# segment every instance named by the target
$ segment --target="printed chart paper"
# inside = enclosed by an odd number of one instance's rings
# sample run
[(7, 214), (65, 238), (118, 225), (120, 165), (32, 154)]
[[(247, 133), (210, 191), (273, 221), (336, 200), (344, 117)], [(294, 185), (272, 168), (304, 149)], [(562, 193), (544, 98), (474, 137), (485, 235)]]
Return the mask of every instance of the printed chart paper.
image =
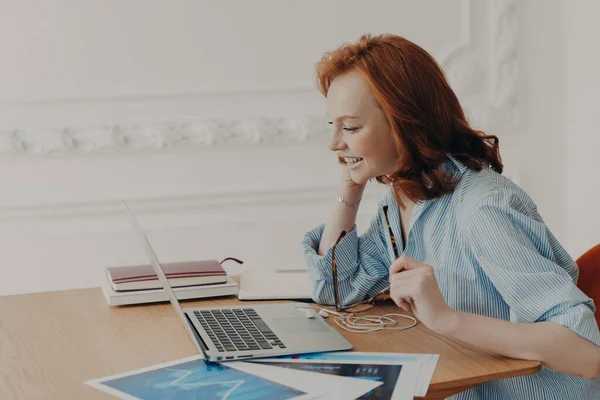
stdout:
[(368, 352), (327, 352), (323, 353), (317, 353), (275, 357), (259, 360), (269, 362), (273, 361), (292, 360), (321, 360), (331, 362), (339, 361), (342, 362), (352, 362), (360, 364), (377, 363), (395, 364), (407, 366), (410, 365), (417, 370), (415, 378), (415, 389), (414, 396), (425, 396), (429, 386), (439, 359), (439, 355), (435, 354), (390, 353)]
[(288, 371), (277, 367), (253, 365), (243, 362), (217, 363), (208, 362), (200, 356), (195, 356), (124, 373), (86, 381), (88, 385), (122, 399), (142, 399), (146, 400), (163, 399), (249, 400), (258, 399), (296, 399), (300, 400), (336, 398), (331, 396), (332, 387), (341, 387), (344, 398), (356, 398), (380, 385), (380, 383), (364, 381), (365, 384), (356, 384), (358, 380), (349, 378), (335, 377), (340, 379), (334, 380), (324, 375), (300, 371)]

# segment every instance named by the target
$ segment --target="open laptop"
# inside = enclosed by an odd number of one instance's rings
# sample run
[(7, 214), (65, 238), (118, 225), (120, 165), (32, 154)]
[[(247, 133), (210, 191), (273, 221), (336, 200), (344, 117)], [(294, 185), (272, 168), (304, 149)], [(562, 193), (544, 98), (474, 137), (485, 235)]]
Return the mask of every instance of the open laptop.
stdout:
[(161, 265), (144, 231), (126, 202), (123, 202), (135, 230), (160, 281), (176, 313), (198, 349), (208, 361), (224, 361), (307, 353), (331, 351), (349, 350), (353, 347), (340, 333), (326, 323), (321, 316), (304, 303), (252, 304), (241, 306), (219, 307), (199, 307), (182, 309), (168, 282)]

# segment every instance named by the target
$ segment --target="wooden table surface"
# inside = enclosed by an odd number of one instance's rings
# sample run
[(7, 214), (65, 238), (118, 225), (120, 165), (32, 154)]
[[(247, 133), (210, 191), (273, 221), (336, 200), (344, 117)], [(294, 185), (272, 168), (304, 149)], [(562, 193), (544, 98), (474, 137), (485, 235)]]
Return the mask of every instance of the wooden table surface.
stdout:
[[(195, 355), (197, 351), (169, 303), (150, 305), (111, 307), (107, 305), (99, 288), (16, 295), (0, 297), (0, 399), (106, 399), (112, 397), (83, 383), (89, 379), (115, 374)], [(354, 346), (355, 351), (415, 353), (432, 353), (440, 356), (426, 399), (441, 399), (487, 381), (534, 373), (540, 369), (540, 362), (510, 359), (488, 353), (435, 334), (421, 324), (406, 331), (385, 331), (369, 333), (351, 333), (339, 328), (329, 317), (328, 322), (339, 330)], [(240, 302), (234, 297), (198, 301), (183, 301), (182, 306), (248, 305), (254, 302)], [(391, 302), (370, 310), (367, 314), (382, 314), (399, 310)]]

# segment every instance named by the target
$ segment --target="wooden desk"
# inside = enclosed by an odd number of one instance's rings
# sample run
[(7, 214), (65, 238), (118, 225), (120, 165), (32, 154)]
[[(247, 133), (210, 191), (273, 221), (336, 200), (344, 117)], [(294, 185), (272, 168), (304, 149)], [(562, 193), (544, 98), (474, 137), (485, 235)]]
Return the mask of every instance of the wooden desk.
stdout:
[[(93, 288), (0, 297), (0, 398), (5, 399), (105, 399), (109, 396), (84, 384), (85, 380), (106, 376), (194, 355), (197, 351), (169, 303), (142, 306), (108, 307), (99, 288)], [(389, 331), (360, 334), (339, 330), (354, 346), (355, 351), (422, 353), (440, 354), (440, 359), (426, 399), (441, 399), (487, 381), (534, 373), (540, 369), (540, 362), (509, 359), (493, 355), (435, 334), (420, 324), (407, 331)], [(182, 302), (185, 307), (243, 304), (247, 305), (253, 302), (240, 302), (233, 297), (216, 300)], [(373, 314), (397, 311), (392, 303), (368, 311)], [(329, 319), (330, 325), (338, 326)]]

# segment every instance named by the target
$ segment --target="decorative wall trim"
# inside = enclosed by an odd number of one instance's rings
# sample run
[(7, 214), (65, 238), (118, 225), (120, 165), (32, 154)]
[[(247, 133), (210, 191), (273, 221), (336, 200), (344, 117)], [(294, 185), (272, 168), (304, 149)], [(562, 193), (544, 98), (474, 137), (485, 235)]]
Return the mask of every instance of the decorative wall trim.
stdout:
[(473, 43), (472, 18), (472, 11), (473, 5), (472, 0), (461, 0), (460, 6), (461, 12), (461, 22), (459, 40), (450, 47), (441, 53), (438, 59), (439, 64), (444, 68), (448, 68), (461, 53)]
[(288, 145), (322, 140), (330, 133), (324, 116), (309, 116), (278, 118), (245, 118), (241, 119), (231, 118), (158, 122), (131, 124), (111, 124), (88, 127), (62, 127), (26, 130), (20, 129), (0, 131), (0, 156), (15, 155), (72, 155), (96, 153), (125, 153), (181, 148), (203, 148), (219, 146), (252, 146), (268, 144)]
[(477, 59), (472, 56), (472, 52), (469, 51), (473, 44), (472, 16), (473, 12), (473, 4), (472, 0), (462, 0), (460, 4), (462, 19), (460, 38), (457, 44), (439, 58), (440, 64), (444, 69), (449, 78), (452, 83), (453, 89), (460, 95), (469, 95), (477, 92), (484, 81), (483, 73)]
[[(134, 212), (146, 215), (167, 213), (168, 214), (177, 213), (186, 214), (191, 210), (199, 210), (211, 213), (216, 213), (233, 209), (239, 210), (245, 207), (258, 207), (268, 209), (285, 206), (295, 208), (299, 205), (304, 206), (317, 205), (321, 208), (324, 201), (329, 205), (336, 195), (337, 185), (316, 185), (299, 188), (282, 188), (242, 192), (236, 191), (225, 191), (218, 193), (211, 193), (169, 196), (130, 198), (124, 199)], [(81, 202), (32, 205), (12, 207), (0, 207), (0, 222), (5, 223), (10, 222), (29, 221), (40, 222), (44, 220), (56, 220), (60, 221), (84, 218), (108, 217), (118, 215), (124, 215), (124, 207), (121, 199), (90, 202)], [(362, 202), (367, 203), (377, 200), (385, 188), (382, 184), (366, 189)], [(324, 209), (328, 213), (330, 209)]]
[[(309, 115), (296, 117), (270, 118), (218, 118), (195, 120), (146, 122), (135, 124), (109, 124), (97, 126), (62, 126), (39, 129), (24, 129), (0, 130), (0, 157), (41, 156), (75, 156), (99, 154), (124, 154), (163, 151), (178, 149), (198, 149), (233, 146), (294, 145), (325, 141), (330, 132), (324, 116)], [(482, 5), (472, 0), (460, 0), (462, 20), (459, 40), (451, 45), (439, 57), (440, 63), (446, 71), (455, 89), (462, 99), (481, 93), (481, 88), (486, 82), (489, 89), (489, 101), (474, 101), (472, 105), (466, 106), (469, 119), (477, 128), (488, 129), (492, 125), (507, 122), (518, 123), (518, 53), (517, 49), (518, 17), (516, 0), (494, 0), (488, 4), (489, 14), (489, 56), (488, 77), (475, 54), (472, 24), (474, 4)], [(258, 90), (254, 92), (292, 92), (315, 91), (310, 87), (292, 87), (288, 88)], [(250, 94), (254, 91), (245, 90), (238, 93), (229, 91), (222, 93), (228, 96)], [(207, 94), (196, 93), (177, 96), (202, 96)], [(218, 92), (211, 92), (210, 96), (219, 96)], [(68, 102), (77, 102), (76, 98)]]
[[(292, 201), (296, 202), (312, 198), (319, 198), (325, 190), (332, 191), (333, 187), (312, 187), (312, 188), (281, 190), (271, 190), (256, 192), (227, 192), (190, 195), (132, 198), (125, 199), (129, 205), (135, 212), (154, 213), (172, 210), (184, 211), (194, 208), (214, 209), (241, 206), (258, 203), (262, 203), (266, 206), (283, 201)], [(72, 219), (82, 217), (96, 217), (116, 215), (122, 213), (124, 209), (120, 199), (102, 201), (65, 203), (0, 208), (0, 221), (17, 220), (28, 218), (35, 219)]]
[[(127, 203), (138, 217), (144, 229), (150, 232), (161, 232), (185, 229), (211, 229), (211, 227), (239, 227), (244, 230), (249, 226), (275, 227), (288, 222), (288, 229), (294, 229), (299, 221), (306, 222), (309, 218), (316, 224), (324, 222), (329, 214), (331, 204), (336, 194), (336, 186), (319, 186), (300, 188), (275, 189), (256, 192), (227, 192), (212, 194), (181, 195), (166, 197), (126, 198)], [(29, 240), (34, 237), (51, 239), (75, 237), (125, 233), (130, 234), (132, 230), (123, 205), (120, 199), (89, 202), (66, 202), (0, 208), (0, 239), (8, 239), (23, 238)], [(368, 227), (368, 222), (373, 214), (381, 194), (382, 187), (374, 187), (365, 191), (359, 216), (362, 228)]]
[(10, 101), (0, 101), (0, 106), (37, 106), (60, 105), (89, 104), (105, 104), (147, 102), (165, 101), (170, 102), (174, 101), (222, 98), (237, 97), (260, 96), (287, 94), (294, 93), (298, 94), (313, 93), (317, 92), (317, 86), (301, 85), (289, 85), (291, 86), (279, 87), (241, 88), (237, 89), (205, 90), (186, 92), (151, 93), (147, 94), (129, 94), (110, 96), (93, 96), (44, 98), (22, 99), (17, 99)]
[(518, 2), (514, 0), (495, 0), (490, 3), (489, 46), (490, 72), (489, 99), (496, 122), (507, 120), (515, 125), (519, 119), (518, 111), (519, 101), (518, 97), (519, 75), (518, 50)]

